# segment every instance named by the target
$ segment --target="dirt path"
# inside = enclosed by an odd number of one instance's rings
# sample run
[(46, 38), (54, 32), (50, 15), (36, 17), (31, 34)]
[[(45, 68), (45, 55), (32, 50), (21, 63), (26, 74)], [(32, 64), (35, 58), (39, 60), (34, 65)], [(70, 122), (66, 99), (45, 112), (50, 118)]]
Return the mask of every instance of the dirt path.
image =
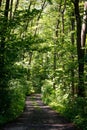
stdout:
[(26, 107), (24, 112), (19, 118), (14, 121), (10, 123), (6, 124), (6, 126), (4, 126), (3, 130), (77, 130), (73, 124), (68, 121), (63, 117), (59, 114), (54, 111), (48, 106), (44, 105), (42, 101), (41, 100), (41, 95), (39, 94), (34, 94), (36, 95), (28, 96), (26, 102)]

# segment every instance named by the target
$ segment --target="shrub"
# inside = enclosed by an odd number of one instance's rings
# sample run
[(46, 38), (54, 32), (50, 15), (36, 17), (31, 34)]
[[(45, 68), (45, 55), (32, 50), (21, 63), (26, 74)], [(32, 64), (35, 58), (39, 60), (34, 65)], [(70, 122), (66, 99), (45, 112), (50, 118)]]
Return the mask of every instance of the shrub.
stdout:
[[(7, 100), (9, 102), (8, 105), (9, 104), (6, 110), (7, 111), (4, 111), (0, 116), (0, 120), (1, 118), (0, 124), (2, 124), (15, 118), (20, 115), (20, 114), (23, 110), (25, 105), (25, 92), (23, 87), (25, 87), (21, 85), (20, 80), (16, 79), (11, 79), (13, 80), (10, 80), (8, 84), (9, 84), (9, 88), (6, 89), (8, 89), (8, 93)], [(5, 104), (7, 104), (7, 103), (6, 101)]]
[(41, 89), (42, 95), (42, 99), (43, 97), (44, 102), (48, 104), (51, 100), (53, 95), (52, 96), (53, 90), (53, 83), (49, 80), (45, 80)]

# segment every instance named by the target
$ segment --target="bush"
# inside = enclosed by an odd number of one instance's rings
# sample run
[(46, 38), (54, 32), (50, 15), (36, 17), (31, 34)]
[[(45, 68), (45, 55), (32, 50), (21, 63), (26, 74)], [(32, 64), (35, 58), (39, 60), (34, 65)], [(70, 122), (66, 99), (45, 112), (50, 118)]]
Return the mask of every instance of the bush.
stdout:
[(26, 90), (26, 95), (29, 95), (35, 92), (34, 88), (31, 81), (26, 81), (26, 86), (25, 84)]
[(53, 88), (53, 83), (49, 80), (45, 80), (41, 89), (42, 95), (42, 97), (45, 103), (49, 104), (50, 101), (51, 103), (52, 97), (54, 95), (52, 95), (54, 91)]
[(65, 111), (63, 111), (63, 114), (76, 124), (77, 124), (77, 126), (81, 128), (83, 130), (87, 130), (87, 111), (85, 109), (87, 106), (87, 102), (85, 98), (78, 97), (78, 98), (73, 99), (75, 100), (70, 99), (69, 103), (65, 105)]
[(24, 95), (23, 90), (20, 89), (22, 88), (16, 88), (12, 90), (10, 90), (10, 94), (9, 94), (11, 99), (10, 103), (11, 101), (10, 106), (11, 107), (9, 107), (7, 112), (7, 116), (9, 120), (13, 119), (20, 115), (20, 114), (23, 110), (25, 103), (25, 93)]
[(80, 128), (83, 130), (87, 130), (87, 99), (85, 98), (80, 97), (76, 97), (72, 98), (69, 94), (69, 91), (67, 95), (67, 92), (63, 92), (58, 86), (56, 89), (56, 91), (54, 90), (52, 86), (53, 86), (53, 83), (49, 80), (45, 80), (45, 81), (42, 87), (42, 95), (43, 95), (42, 97), (44, 102), (48, 104), (54, 109), (62, 114), (67, 118), (73, 122)]
[[(20, 115), (20, 114), (23, 110), (25, 105), (25, 95), (24, 86), (21, 85), (20, 80), (16, 79), (11, 79), (13, 80), (9, 81), (9, 88), (6, 89), (8, 89), (8, 93), (7, 100), (9, 102), (8, 105), (9, 104), (6, 110), (7, 111), (4, 111), (0, 116), (0, 121), (1, 119), (0, 124), (0, 125), (15, 118)], [(7, 104), (7, 103), (6, 101), (5, 104)]]

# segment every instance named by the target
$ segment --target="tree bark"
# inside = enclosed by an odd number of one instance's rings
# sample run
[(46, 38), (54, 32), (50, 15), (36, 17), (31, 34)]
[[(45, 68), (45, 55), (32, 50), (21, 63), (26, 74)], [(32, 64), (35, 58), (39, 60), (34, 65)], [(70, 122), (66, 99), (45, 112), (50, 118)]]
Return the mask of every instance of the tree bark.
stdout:
[(83, 97), (84, 97), (84, 91), (85, 93), (84, 86), (84, 51), (81, 47), (81, 20), (79, 8), (79, 0), (75, 0), (74, 4), (75, 10), (76, 21), (77, 27), (77, 40), (76, 38), (77, 48), (78, 62), (78, 96)]
[(8, 103), (9, 104), (7, 101), (8, 91), (6, 88), (7, 88), (7, 82), (8, 78), (7, 80), (6, 66), (5, 61), (6, 61), (5, 56), (5, 43), (7, 28), (8, 20), (8, 16), (9, 8), (10, 0), (6, 0), (5, 8), (4, 13), (4, 18), (2, 28), (1, 30), (3, 30), (3, 32), (0, 36), (1, 36), (0, 39), (1, 39), (0, 44), (0, 113), (3, 114), (5, 113), (8, 107)]
[(2, 4), (2, 0), (0, 0), (0, 8)]
[(12, 18), (12, 12), (13, 4), (13, 0), (11, 0), (10, 7), (10, 21)]
[(3, 31), (3, 32), (1, 36), (1, 40), (0, 49), (0, 71), (1, 69), (0, 74), (1, 72), (0, 76), (4, 77), (2, 76), (3, 74), (3, 69), (2, 69), (4, 66), (4, 58), (5, 44), (5, 39), (7, 27), (8, 18), (9, 6), (10, 0), (6, 0), (6, 2), (4, 14), (4, 19), (2, 27), (1, 31), (2, 29)]
[(87, 28), (87, 2), (85, 2), (84, 5), (84, 13), (82, 26), (81, 33), (81, 46), (84, 50), (86, 39), (86, 34), (87, 30), (86, 32)]
[[(72, 80), (71, 83), (72, 91), (72, 95), (74, 98), (75, 90), (74, 77), (75, 75), (74, 68), (71, 68), (71, 76)], [(74, 31), (75, 29), (75, 25), (74, 12), (72, 12), (71, 25), (71, 31)], [(75, 42), (74, 37), (74, 33), (72, 33), (71, 36), (71, 41), (73, 47)], [(72, 51), (71, 54), (72, 61), (74, 64), (74, 55)]]

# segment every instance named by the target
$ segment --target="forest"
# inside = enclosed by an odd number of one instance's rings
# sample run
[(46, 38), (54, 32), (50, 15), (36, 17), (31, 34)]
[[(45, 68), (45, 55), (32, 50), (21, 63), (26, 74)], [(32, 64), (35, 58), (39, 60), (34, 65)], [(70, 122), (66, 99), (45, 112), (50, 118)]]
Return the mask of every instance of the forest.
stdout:
[(43, 101), (54, 109), (62, 114), (77, 125), (77, 126), (83, 130), (87, 130), (87, 46), (86, 42), (87, 36), (86, 38), (87, 30), (87, 0), (0, 0), (0, 125), (15, 119), (17, 117), (22, 113), (25, 105), (26, 96), (35, 93), (41, 93)]

